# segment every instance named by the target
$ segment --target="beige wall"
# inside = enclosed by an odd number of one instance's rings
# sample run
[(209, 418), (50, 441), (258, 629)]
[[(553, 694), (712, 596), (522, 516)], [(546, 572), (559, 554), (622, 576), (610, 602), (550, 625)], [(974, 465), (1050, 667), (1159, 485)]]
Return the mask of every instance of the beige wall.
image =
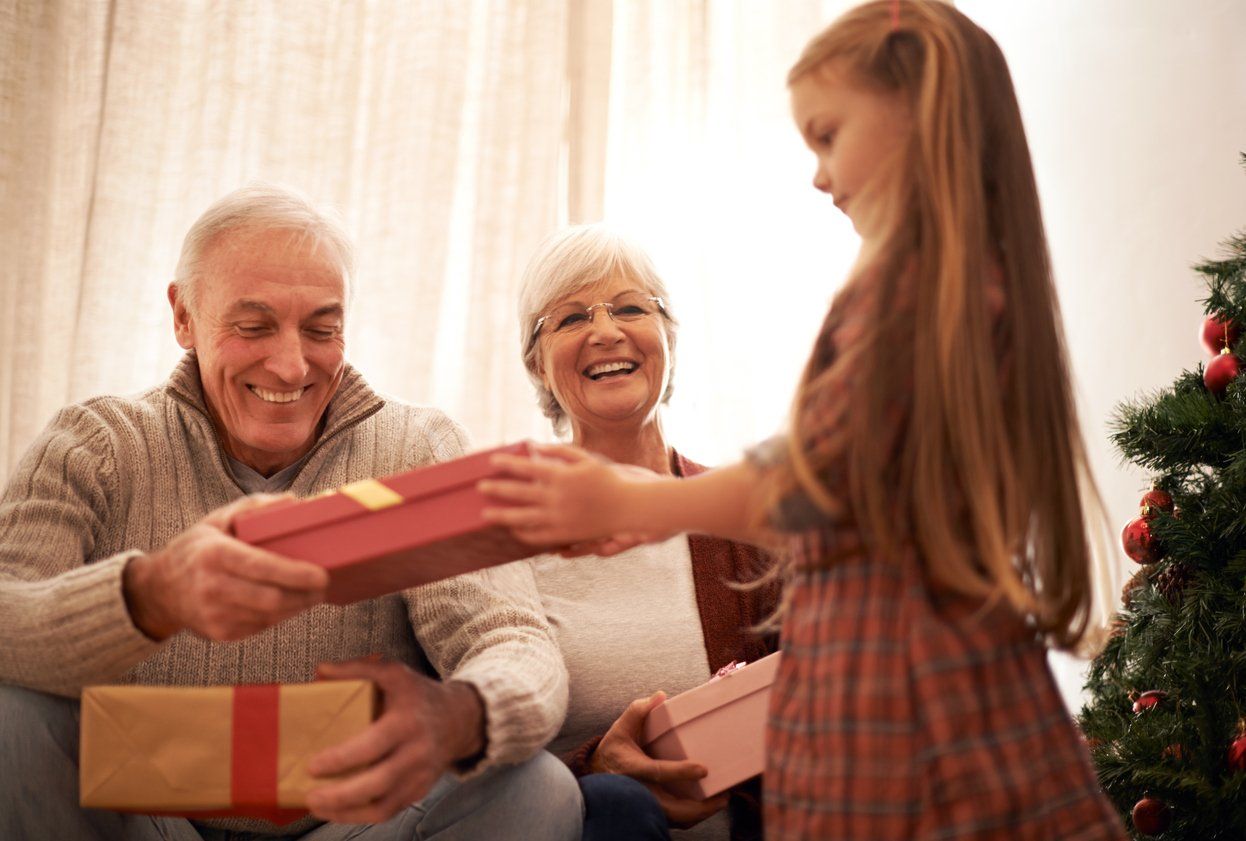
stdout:
[[(1204, 356), (1197, 339), (1203, 289), (1189, 265), (1216, 252), (1219, 242), (1246, 225), (1246, 173), (1237, 162), (1246, 147), (1246, 3), (1236, 0), (958, 0), (957, 6), (997, 38), (1010, 63), (1031, 144), (1079, 391), (1085, 432), (1113, 529), (1111, 541), (1122, 580), (1133, 564), (1120, 553), (1116, 532), (1135, 512), (1148, 478), (1132, 466), (1123, 466), (1108, 442), (1110, 415), (1117, 402), (1169, 385), (1182, 370), (1194, 367)], [(1059, 660), (1055, 663), (1067, 698), (1074, 700), (1082, 682), (1080, 664)]]

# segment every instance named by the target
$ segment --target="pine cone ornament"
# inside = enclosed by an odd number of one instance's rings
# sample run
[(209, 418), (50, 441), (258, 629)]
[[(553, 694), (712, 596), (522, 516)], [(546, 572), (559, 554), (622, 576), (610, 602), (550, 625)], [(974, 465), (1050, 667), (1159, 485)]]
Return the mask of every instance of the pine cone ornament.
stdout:
[(1133, 574), (1127, 581), (1122, 590), (1122, 604), (1127, 609), (1132, 609), (1134, 600), (1149, 583), (1149, 572), (1148, 568), (1144, 567)]
[(1156, 573), (1153, 579), (1155, 586), (1170, 604), (1176, 606), (1182, 602), (1185, 588), (1193, 578), (1193, 573), (1188, 565), (1180, 562), (1174, 562), (1168, 564), (1165, 568)]

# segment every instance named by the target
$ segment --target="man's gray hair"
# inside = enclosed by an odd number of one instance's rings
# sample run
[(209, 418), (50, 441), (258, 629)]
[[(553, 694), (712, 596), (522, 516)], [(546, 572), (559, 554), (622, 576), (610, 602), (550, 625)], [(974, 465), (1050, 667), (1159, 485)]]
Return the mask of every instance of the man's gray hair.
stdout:
[(315, 205), (303, 194), (286, 186), (261, 182), (254, 182), (227, 194), (211, 205), (192, 225), (185, 237), (174, 275), (174, 285), (192, 313), (197, 308), (201, 267), (211, 248), (222, 235), (237, 231), (283, 230), (302, 235), (298, 245), (328, 246), (336, 256), (345, 290), (344, 306), (348, 306), (353, 293), (355, 266), (354, 246), (339, 214), (335, 209)]
[(519, 298), (520, 339), (524, 366), (536, 390), (540, 408), (560, 435), (567, 429), (567, 417), (551, 390), (546, 387), (539, 371), (539, 341), (533, 340), (537, 322), (547, 311), (551, 304), (586, 287), (619, 276), (635, 281), (642, 290), (663, 299), (669, 350), (670, 379), (660, 402), (668, 402), (672, 392), (678, 322), (673, 316), (666, 287), (646, 252), (635, 243), (601, 223), (568, 227), (546, 238), (531, 257), (523, 273)]

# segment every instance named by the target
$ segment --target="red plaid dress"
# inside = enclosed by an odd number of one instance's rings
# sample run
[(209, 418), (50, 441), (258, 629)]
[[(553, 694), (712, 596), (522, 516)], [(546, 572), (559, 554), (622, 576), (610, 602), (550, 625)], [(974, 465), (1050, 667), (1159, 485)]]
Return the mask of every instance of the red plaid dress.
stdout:
[[(1120, 820), (1100, 791), (1089, 757), (1048, 670), (1045, 649), (1019, 618), (1004, 608), (982, 615), (978, 605), (932, 592), (925, 583), (921, 560), (912, 546), (887, 562), (864, 552), (850, 512), (834, 520), (811, 517), (807, 502), (804, 515), (781, 506), (774, 519), (791, 531), (795, 565), (782, 633), (783, 659), (771, 699), (764, 801), (767, 839), (923, 840), (1014, 839), (1021, 841), (1090, 841), (1126, 839)], [(819, 366), (847, 362), (805, 414), (801, 434), (806, 446), (843, 447), (839, 431), (852, 404), (853, 346), (852, 303), (841, 297), (818, 339)], [(896, 429), (879, 431), (897, 439), (907, 410), (896, 406)], [(830, 487), (847, 487), (837, 475)]]

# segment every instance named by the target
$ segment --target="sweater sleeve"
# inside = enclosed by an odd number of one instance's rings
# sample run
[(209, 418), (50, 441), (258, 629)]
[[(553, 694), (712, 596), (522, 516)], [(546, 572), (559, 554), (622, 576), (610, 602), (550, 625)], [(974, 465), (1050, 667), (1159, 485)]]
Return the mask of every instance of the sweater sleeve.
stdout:
[[(476, 687), (485, 707), (487, 743), (483, 759), (471, 769), (473, 773), (495, 764), (520, 762), (535, 754), (557, 734), (566, 713), (570, 685), (562, 656), (547, 622), (530, 565), (520, 561), (451, 578), (406, 591), (404, 595), (415, 635), (429, 661), (443, 679), (464, 681)], [(435, 437), (434, 458), (440, 461), (460, 456), (468, 443), (462, 428), (446, 419), (449, 430)]]
[(436, 582), (407, 592), (408, 605), (417, 637), (428, 658), (443, 679), (464, 681), (473, 685), (483, 700), (486, 718), (486, 751), (478, 769), (499, 763), (521, 762), (536, 753), (558, 733), (566, 713), (570, 685), (563, 659), (543, 614), (529, 567), (521, 561)]
[(109, 517), (110, 502), (117, 498), (116, 468), (108, 429), (89, 408), (73, 406), (61, 411), (21, 460), (0, 501), (0, 661), (0, 682), (68, 696), (77, 695), (85, 684), (112, 681), (160, 647), (133, 625), (122, 592), (122, 571), (135, 551), (92, 560), (97, 535)]

